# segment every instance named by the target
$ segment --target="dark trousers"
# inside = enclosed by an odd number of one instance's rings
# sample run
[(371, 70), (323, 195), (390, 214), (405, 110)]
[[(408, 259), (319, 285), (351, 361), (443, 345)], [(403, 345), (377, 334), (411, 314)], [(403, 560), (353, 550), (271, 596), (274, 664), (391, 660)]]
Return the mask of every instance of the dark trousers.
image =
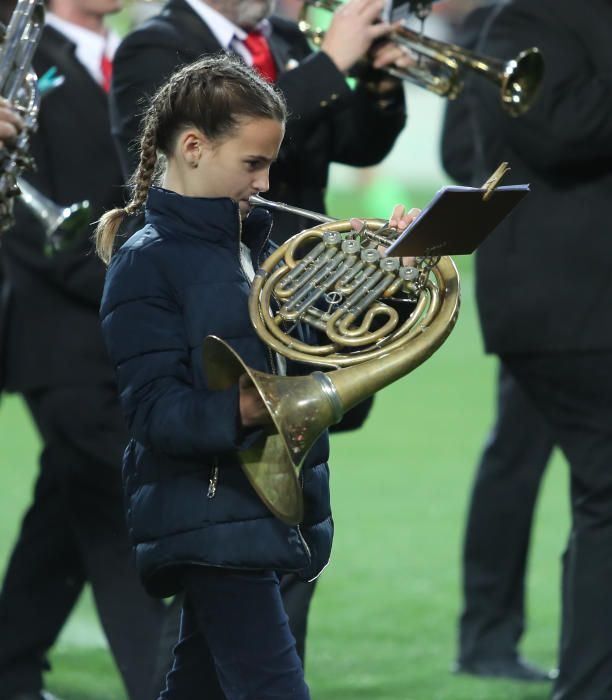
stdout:
[(306, 640), (308, 616), (311, 602), (314, 593), (317, 580), (309, 582), (301, 580), (297, 575), (290, 573), (280, 576), (280, 588), (283, 604), (289, 619), (289, 626), (296, 642), (296, 649), (304, 667), (305, 663)]
[(166, 606), (147, 596), (137, 577), (124, 519), (120, 473), (121, 457), (127, 438), (114, 389), (111, 385), (50, 389), (27, 396), (28, 405), (43, 438), (44, 446), (33, 501), (25, 517), (6, 572), (0, 597), (0, 699), (8, 698), (15, 693), (42, 689), (42, 672), (50, 667), (45, 656), (55, 642), (87, 581), (91, 583), (100, 620), (131, 700), (151, 700), (154, 691), (151, 685), (159, 655), (158, 642)]
[(612, 352), (592, 352), (503, 356), (503, 360), (508, 369), (549, 423), (556, 444), (560, 446), (570, 466), (571, 530), (563, 561), (562, 594), (562, 627), (560, 645), (559, 675), (553, 690), (553, 700), (612, 700), (612, 383)]
[[(194, 700), (201, 697), (211, 700), (309, 700), (310, 696), (304, 678), (302, 665), (295, 648), (295, 641), (290, 631), (281, 599), (278, 577), (274, 572), (250, 572), (232, 571), (202, 566), (187, 567), (184, 574), (185, 594), (182, 615), (179, 641), (175, 649), (175, 659), (172, 671), (168, 675), (166, 690), (162, 694), (160, 700)], [(215, 677), (219, 680), (213, 688), (211, 681)]]
[(502, 363), (498, 379), (496, 422), (489, 436), (476, 471), (466, 528), (463, 553), (463, 583), (464, 605), (459, 628), (459, 661), (468, 664), (477, 660), (516, 659), (518, 644), (525, 627), (525, 607), (524, 602), (525, 576), (533, 514), (542, 477), (554, 446), (553, 433), (544, 417), (525, 395)]
[[(301, 580), (294, 574), (289, 573), (281, 576), (280, 581), (280, 589), (283, 606), (288, 617), (289, 629), (295, 640), (296, 650), (304, 669), (305, 661), (305, 647), (308, 617), (310, 605), (315, 589), (316, 581), (308, 582)], [(157, 666), (160, 671), (167, 665), (168, 650), (173, 648), (179, 637), (179, 624), (180, 608), (178, 604), (183, 597), (177, 597), (168, 611), (164, 628), (160, 637), (160, 660)], [(206, 688), (208, 692), (215, 694), (206, 700), (225, 700), (225, 696), (220, 688), (214, 664), (210, 663), (200, 669), (201, 675), (200, 682), (202, 688)], [(158, 680), (154, 686), (161, 689), (165, 687), (165, 683)]]

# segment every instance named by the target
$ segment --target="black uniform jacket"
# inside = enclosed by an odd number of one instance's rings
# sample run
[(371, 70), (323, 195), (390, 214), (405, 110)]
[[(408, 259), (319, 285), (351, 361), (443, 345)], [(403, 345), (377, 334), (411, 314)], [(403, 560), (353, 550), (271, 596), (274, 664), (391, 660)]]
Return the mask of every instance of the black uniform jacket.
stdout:
[[(388, 154), (405, 122), (404, 100), (401, 86), (391, 94), (389, 104), (383, 106), (371, 92), (360, 86), (352, 93), (341, 73), (324, 53), (313, 55), (306, 40), (295, 24), (279, 18), (272, 18), (271, 49), (280, 73), (277, 84), (286, 97), (291, 116), (279, 158), (272, 170), (269, 198), (321, 212), (325, 209), (324, 198), (330, 162), (338, 162), (356, 166), (366, 166), (378, 163)], [(133, 148), (137, 135), (141, 115), (146, 106), (146, 96), (151, 95), (174, 70), (207, 54), (219, 53), (222, 49), (209, 28), (184, 0), (170, 0), (161, 13), (146, 22), (126, 37), (115, 56), (111, 94), (111, 116), (113, 132), (119, 144), (124, 174), (130, 176), (137, 162)], [(274, 240), (280, 241), (310, 225), (307, 220), (275, 213)]]
[[(477, 257), (477, 296), (486, 349), (498, 353), (552, 351), (589, 351), (612, 348), (612, 220), (609, 213), (612, 184), (612, 3), (608, 0), (512, 0), (498, 10), (479, 45), (479, 52), (506, 59), (514, 58), (524, 48), (539, 46), (546, 64), (542, 90), (532, 109), (519, 119), (506, 115), (500, 107), (499, 89), (480, 77), (469, 80), (471, 127), (475, 142), (474, 183), (482, 183), (501, 161), (508, 161), (512, 169), (505, 183), (530, 183), (532, 192), (480, 248)], [(459, 121), (456, 128), (465, 128), (465, 122)]]
[[(77, 246), (52, 258), (45, 255), (43, 230), (30, 212), (16, 201), (16, 227), (2, 236), (2, 256), (5, 278), (0, 350), (7, 389), (25, 391), (51, 386), (114, 381), (99, 327), (98, 312), (106, 268), (92, 251), (93, 225), (84, 231)], [(65, 79), (63, 84), (42, 98), (38, 131), (31, 139), (31, 153), (36, 163), (36, 171), (23, 176), (44, 195), (62, 206), (88, 199), (91, 205), (91, 222), (97, 220), (103, 211), (122, 204), (123, 179), (110, 132), (106, 94), (74, 56), (74, 45), (52, 27), (46, 27), (34, 59), (34, 68), (40, 77), (53, 65)]]

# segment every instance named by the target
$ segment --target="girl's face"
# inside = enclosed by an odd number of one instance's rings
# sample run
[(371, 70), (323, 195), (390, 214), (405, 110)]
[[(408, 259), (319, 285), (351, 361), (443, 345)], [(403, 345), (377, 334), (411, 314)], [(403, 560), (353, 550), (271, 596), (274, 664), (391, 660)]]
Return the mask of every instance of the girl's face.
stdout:
[(187, 196), (216, 197), (228, 197), (238, 202), (242, 218), (251, 209), (247, 199), (252, 195), (267, 191), (269, 186), (269, 168), (277, 158), (284, 133), (284, 125), (273, 119), (265, 118), (245, 118), (234, 134), (219, 142), (212, 143), (196, 128), (188, 129), (179, 136), (174, 158), (170, 159), (165, 183), (167, 187)]

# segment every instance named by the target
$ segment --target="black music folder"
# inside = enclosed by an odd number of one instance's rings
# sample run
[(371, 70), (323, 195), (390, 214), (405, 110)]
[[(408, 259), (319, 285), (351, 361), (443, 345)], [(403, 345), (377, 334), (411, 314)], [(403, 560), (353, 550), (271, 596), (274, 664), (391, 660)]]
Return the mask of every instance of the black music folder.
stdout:
[(441, 189), (411, 224), (403, 231), (395, 242), (386, 250), (385, 255), (397, 257), (408, 256), (430, 256), (471, 254), (478, 246), (529, 192), (529, 185), (500, 186), (491, 191), (486, 188), (475, 188), (456, 186), (448, 186)]

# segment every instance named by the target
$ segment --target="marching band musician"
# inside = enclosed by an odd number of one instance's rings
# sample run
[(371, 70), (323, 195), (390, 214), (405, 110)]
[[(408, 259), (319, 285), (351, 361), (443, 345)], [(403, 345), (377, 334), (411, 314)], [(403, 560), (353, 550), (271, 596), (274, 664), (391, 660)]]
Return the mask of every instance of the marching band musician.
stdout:
[[(273, 170), (273, 186), (269, 198), (316, 211), (324, 211), (324, 196), (330, 162), (340, 162), (357, 166), (375, 165), (387, 155), (406, 122), (402, 83), (377, 70), (369, 70), (353, 92), (346, 83), (346, 75), (374, 42), (390, 32), (391, 26), (376, 22), (384, 5), (383, 0), (353, 0), (336, 11), (320, 51), (314, 55), (306, 39), (294, 23), (270, 15), (274, 8), (274, 0), (169, 0), (163, 11), (130, 34), (120, 46), (115, 57), (111, 95), (111, 118), (113, 132), (119, 143), (124, 175), (129, 178), (136, 164), (133, 148), (144, 102), (173, 70), (204, 55), (225, 51), (236, 53), (281, 89), (286, 96), (290, 115), (285, 142)], [(309, 221), (286, 214), (275, 218), (273, 237), (278, 243), (307, 226)], [(398, 46), (385, 44), (378, 48), (374, 64), (377, 68), (396, 62), (401, 64), (410, 60)]]
[(504, 368), (545, 421), (554, 442), (563, 451), (570, 469), (571, 528), (562, 564), (562, 610), (559, 669), (552, 691), (552, 700), (601, 700), (612, 697), (612, 471), (612, 323), (612, 234), (609, 211), (612, 170), (612, 51), (609, 36), (612, 19), (612, 4), (607, 0), (590, 0), (587, 10), (581, 0), (509, 0), (496, 11), (480, 42), (479, 51), (506, 59), (526, 46), (538, 45), (546, 62), (541, 92), (530, 110), (519, 119), (511, 119), (501, 110), (498, 94), (482, 81), (469, 85), (470, 111), (476, 141), (475, 182), (502, 160), (512, 163), (508, 182), (531, 182), (532, 193), (481, 246), (477, 255), (477, 297), (486, 350), (499, 356)]
[[(406, 120), (402, 83), (377, 69), (390, 64), (400, 67), (413, 61), (401, 48), (384, 42), (376, 48), (372, 66), (352, 90), (347, 86), (346, 75), (358, 60), (393, 28), (378, 21), (384, 0), (352, 0), (335, 12), (320, 52), (313, 54), (306, 39), (294, 23), (270, 15), (274, 8), (274, 0), (169, 0), (162, 12), (128, 35), (119, 48), (115, 57), (110, 101), (112, 129), (119, 145), (124, 175), (129, 178), (137, 162), (133, 147), (146, 98), (177, 68), (202, 56), (223, 51), (235, 53), (281, 89), (288, 103), (287, 134), (272, 172), (271, 199), (320, 212), (325, 210), (324, 196), (331, 161), (360, 166), (377, 164), (389, 153)], [(280, 584), (300, 656), (304, 658), (308, 611), (315, 584), (301, 581), (288, 573)], [(310, 225), (309, 221), (290, 214), (276, 214), (271, 238), (280, 242)], [(368, 400), (347, 415), (338, 429), (352, 429), (362, 425), (372, 402)]]
[[(16, 225), (2, 236), (2, 257), (5, 280), (1, 352), (4, 389), (22, 394), (44, 442), (33, 500), (24, 520), (6, 572), (0, 596), (0, 699), (39, 700), (52, 697), (43, 690), (43, 672), (49, 669), (47, 656), (87, 582), (91, 584), (100, 620), (131, 700), (149, 700), (156, 689), (150, 687), (155, 672), (164, 607), (146, 595), (137, 578), (124, 518), (120, 474), (121, 456), (128, 438), (117, 399), (113, 372), (100, 334), (98, 311), (105, 273), (104, 266), (91, 251), (91, 226), (87, 227), (72, 248), (47, 257), (44, 253), (45, 234), (39, 222), (16, 198), (15, 208)], [(115, 39), (104, 29), (103, 18), (120, 7), (118, 0), (50, 0), (45, 28), (32, 65), (40, 77), (53, 65), (64, 78), (63, 84), (42, 97), (38, 128), (29, 145), (37, 169), (23, 176), (44, 195), (62, 205), (89, 199), (92, 221), (122, 201), (122, 175), (110, 133), (105, 82)], [(0, 111), (6, 136), (20, 123), (4, 103)]]
[[(251, 208), (248, 197), (268, 190), (270, 168), (277, 156), (284, 133), (286, 109), (281, 93), (237, 59), (222, 55), (202, 59), (178, 70), (155, 94), (145, 115), (131, 200), (127, 206), (105, 213), (96, 231), (98, 252), (109, 265), (101, 308), (102, 327), (118, 379), (120, 396), (132, 438), (123, 457), (127, 515), (142, 581), (152, 595), (163, 596), (184, 592), (180, 634), (173, 667), (159, 700), (310, 700), (304, 672), (280, 597), (279, 572), (291, 571), (306, 579), (317, 576), (329, 561), (333, 532), (329, 488), (327, 431), (323, 431), (305, 457), (300, 481), (305, 507), (299, 524), (282, 523), (260, 499), (239, 464), (240, 456), (257, 443), (271, 418), (256, 388), (243, 381), (222, 391), (211, 391), (212, 375), (203, 370), (201, 344), (209, 334), (227, 338), (248, 365), (264, 372), (273, 370), (269, 349), (256, 333), (246, 308), (256, 263), (271, 254), (269, 211)], [(117, 230), (126, 216), (144, 210), (145, 225), (114, 253)], [(397, 204), (390, 218), (390, 226), (402, 230), (418, 214)], [(307, 324), (298, 324), (294, 335), (309, 343)], [(300, 363), (287, 361), (288, 375), (304, 372)], [(163, 156), (162, 186), (156, 186), (158, 159)]]
[[(534, 682), (551, 681), (556, 672), (540, 668), (520, 655), (519, 644), (526, 628), (526, 577), (530, 537), (538, 494), (544, 472), (554, 446), (552, 434), (544, 418), (528, 399), (506, 368), (501, 363), (497, 383), (497, 418), (484, 446), (474, 479), (466, 526), (462, 556), (463, 609), (459, 620), (458, 651), (453, 672)], [(474, 179), (475, 142), (469, 96), (465, 94), (447, 104), (442, 132), (441, 153), (444, 169), (461, 185), (479, 184)], [(470, 11), (457, 31), (456, 43), (468, 49), (475, 49), (480, 35), (497, 6), (499, 0), (466, 0)]]

